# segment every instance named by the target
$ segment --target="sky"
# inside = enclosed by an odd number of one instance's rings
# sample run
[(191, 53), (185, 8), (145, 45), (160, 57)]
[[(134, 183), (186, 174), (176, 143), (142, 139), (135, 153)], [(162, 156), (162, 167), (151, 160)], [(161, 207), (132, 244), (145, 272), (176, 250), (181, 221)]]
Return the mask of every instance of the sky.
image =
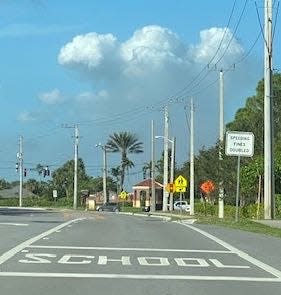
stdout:
[[(133, 1), (93, 0), (0, 0), (0, 93), (1, 117), (0, 177), (11, 181), (20, 178), (15, 169), (20, 134), (23, 138), (24, 167), (28, 170), (27, 178), (39, 178), (32, 169), (38, 164), (48, 165), (52, 171), (74, 157), (74, 124), (78, 125), (80, 134), (79, 155), (84, 161), (89, 176), (102, 176), (102, 150), (96, 147), (97, 143), (105, 144), (110, 134), (126, 131), (135, 134), (144, 145), (144, 153), (128, 156), (136, 165), (128, 174), (126, 183), (127, 189), (142, 180), (142, 168), (144, 163), (150, 161), (150, 132), (151, 120), (155, 121), (156, 135), (164, 136), (164, 106), (169, 105), (169, 138), (176, 137), (176, 161), (178, 168), (189, 159), (189, 134), (190, 98), (193, 97), (195, 108), (195, 127), (194, 131), (196, 152), (204, 147), (210, 147), (217, 141), (219, 134), (219, 71), (224, 69), (224, 107), (225, 123), (232, 121), (237, 110), (245, 105), (247, 97), (254, 95), (257, 83), (263, 76), (264, 41), (261, 32), (263, 25), (263, 1), (239, 0), (188, 1), (184, 0), (137, 0)], [(280, 71), (281, 66), (280, 37), (281, 29), (277, 6), (278, 1), (274, 1), (273, 17), (274, 25), (273, 56), (274, 69)], [(109, 169), (119, 165), (120, 154), (108, 154)], [(156, 157), (160, 158), (164, 140), (156, 139)]]

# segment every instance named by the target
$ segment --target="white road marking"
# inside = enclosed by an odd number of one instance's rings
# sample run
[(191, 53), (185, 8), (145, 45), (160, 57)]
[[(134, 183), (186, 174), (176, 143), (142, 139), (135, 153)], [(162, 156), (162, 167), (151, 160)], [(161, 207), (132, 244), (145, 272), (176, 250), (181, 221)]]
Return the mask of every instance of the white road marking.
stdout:
[(280, 280), (281, 280), (281, 271), (278, 270), (267, 264), (260, 261), (246, 253), (216, 237), (206, 232), (205, 231), (191, 225), (180, 223), (178, 223), (200, 233), (201, 234), (217, 243), (227, 249), (233, 253), (235, 253), (242, 258), (247, 261), (265, 271), (275, 276), (276, 277)]
[(0, 257), (0, 265), (2, 264), (11, 258), (19, 252), (31, 245), (31, 244), (36, 242), (41, 239), (55, 232), (60, 229), (61, 229), (77, 220), (82, 220), (85, 218), (81, 218), (79, 219), (71, 220), (69, 221), (59, 225), (36, 236), (20, 244), (6, 252), (2, 255)]
[(5, 222), (1, 222), (0, 225), (4, 225), (15, 226), (27, 226), (30, 224), (20, 223), (15, 223)]
[(116, 279), (131, 279), (154, 280), (188, 280), (211, 281), (229, 281), (252, 282), (272, 282), (281, 283), (281, 278), (274, 278), (252, 277), (246, 277), (224, 276), (199, 276), (177, 275), (155, 275), (147, 274), (149, 275), (135, 274), (107, 274), (75, 273), (56, 273), (24, 272), (0, 272), (0, 277), (35, 277), (58, 278), (93, 278)]
[(141, 251), (162, 252), (176, 252), (197, 253), (209, 253), (230, 254), (237, 254), (235, 253), (227, 250), (207, 250), (187, 249), (173, 249), (153, 248), (129, 248), (101, 247), (84, 247), (64, 246), (54, 246), (34, 245), (29, 245), (28, 248), (49, 249), (56, 249), (77, 250), (98, 250), (119, 251)]

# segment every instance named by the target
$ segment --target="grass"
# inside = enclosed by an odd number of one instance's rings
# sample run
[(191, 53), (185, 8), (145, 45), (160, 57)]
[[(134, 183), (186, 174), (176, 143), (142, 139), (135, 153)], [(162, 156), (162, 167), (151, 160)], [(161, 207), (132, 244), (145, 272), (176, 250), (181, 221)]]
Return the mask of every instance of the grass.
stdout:
[(237, 222), (232, 218), (228, 218), (220, 219), (216, 217), (212, 216), (197, 216), (197, 223), (200, 224), (206, 224), (222, 226), (241, 230), (268, 235), (276, 237), (281, 238), (281, 228), (276, 228), (265, 225), (246, 218), (241, 219)]

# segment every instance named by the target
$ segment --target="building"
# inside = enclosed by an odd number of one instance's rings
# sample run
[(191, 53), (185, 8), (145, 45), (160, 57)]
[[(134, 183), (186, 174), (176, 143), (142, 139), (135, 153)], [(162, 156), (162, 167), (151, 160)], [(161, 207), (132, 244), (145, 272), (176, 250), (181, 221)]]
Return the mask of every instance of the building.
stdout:
[[(136, 184), (132, 187), (133, 191), (133, 207), (139, 208), (147, 206), (150, 206), (151, 202), (151, 194), (152, 180), (150, 179), (146, 179), (141, 182), (137, 184)], [(163, 197), (163, 186), (160, 182), (154, 181), (155, 185), (155, 203), (157, 211), (162, 209)]]

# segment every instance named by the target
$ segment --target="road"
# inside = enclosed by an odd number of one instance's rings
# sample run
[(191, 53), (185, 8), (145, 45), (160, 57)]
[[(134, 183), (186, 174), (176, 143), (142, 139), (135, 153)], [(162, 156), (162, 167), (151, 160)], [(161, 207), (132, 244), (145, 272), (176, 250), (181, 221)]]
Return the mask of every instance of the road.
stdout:
[(280, 239), (218, 227), (169, 222), (158, 218), (105, 213), (58, 212), (11, 209), (0, 209), (0, 286), (1, 294), (39, 295), (94, 294), (134, 295), (145, 294), (157, 295), (196, 294), (222, 294), (235, 295), (240, 294), (271, 295), (280, 293), (281, 283), (281, 258)]

